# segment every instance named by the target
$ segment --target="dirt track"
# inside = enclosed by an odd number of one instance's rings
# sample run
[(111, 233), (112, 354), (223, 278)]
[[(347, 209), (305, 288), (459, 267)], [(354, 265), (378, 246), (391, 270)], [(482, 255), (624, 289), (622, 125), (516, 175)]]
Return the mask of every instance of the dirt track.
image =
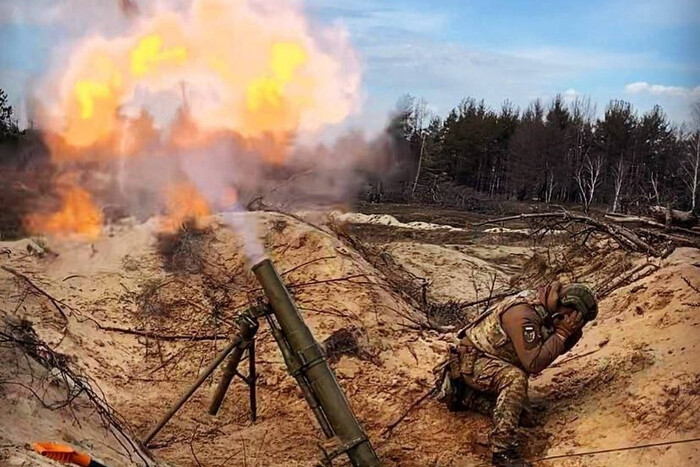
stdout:
[[(207, 336), (230, 333), (230, 319), (248, 300), (247, 292), (258, 287), (245, 266), (238, 237), (219, 226), (196, 243), (204, 261), (188, 272), (164, 270), (151, 225), (113, 226), (111, 234), (92, 244), (54, 239), (47, 243), (59, 256), (40, 258), (26, 254), (26, 241), (0, 243), (12, 253), (0, 257), (0, 263), (27, 274), (46, 291), (70, 305), (67, 328), (43, 297), (26, 296), (16, 314), (31, 320), (40, 337), (70, 358), (104, 390), (107, 400), (130, 422), (137, 434), (144, 434), (225, 343), (224, 339), (164, 341), (101, 328), (139, 329), (163, 335)], [(453, 414), (431, 399), (414, 410), (389, 434), (384, 429), (432, 385), (431, 369), (442, 357), (450, 335), (425, 329), (425, 315), (390, 287), (381, 273), (356, 251), (313, 218), (313, 225), (282, 214), (250, 213), (260, 227), (268, 253), (282, 272), (316, 260), (285, 275), (306, 319), (321, 342), (343, 329), (353, 330), (357, 342), (333, 364), (339, 380), (386, 466), (466, 466), (486, 462), (489, 419), (470, 413)], [(603, 301), (598, 322), (586, 331), (581, 345), (531, 382), (531, 395), (543, 426), (524, 431), (530, 459), (569, 453), (688, 438), (699, 434), (694, 411), (700, 386), (697, 340), (697, 297), (681, 278), (699, 283), (700, 252), (681, 248), (664, 261), (655, 274), (615, 292)], [(233, 385), (216, 419), (205, 413), (217, 376), (204, 386), (155, 440), (154, 456), (173, 465), (314, 465), (320, 433), (293, 382), (286, 372), (269, 333), (262, 329), (259, 350), (259, 421), (248, 421), (247, 396), (240, 382)], [(431, 281), (428, 298), (438, 301), (486, 296), (494, 276), (501, 287), (528, 272), (537, 250), (522, 240), (436, 231), (359, 224), (346, 227), (367, 243), (384, 249), (408, 270)], [(85, 425), (79, 431), (64, 408), (51, 417), (20, 387), (2, 384), (0, 455), (18, 465), (29, 456), (21, 447), (35, 432), (46, 438), (74, 440), (113, 465), (131, 465), (97, 423), (88, 421), (89, 405), (72, 408)], [(700, 453), (697, 443), (546, 461), (540, 465), (696, 465)], [(605, 259), (578, 258), (566, 273), (596, 282), (617, 263), (636, 264), (641, 258), (612, 256)], [(13, 276), (0, 272), (0, 311), (12, 312), (24, 295)], [(323, 281), (359, 275), (363, 277), (331, 282)], [(437, 222), (434, 216), (421, 221)]]

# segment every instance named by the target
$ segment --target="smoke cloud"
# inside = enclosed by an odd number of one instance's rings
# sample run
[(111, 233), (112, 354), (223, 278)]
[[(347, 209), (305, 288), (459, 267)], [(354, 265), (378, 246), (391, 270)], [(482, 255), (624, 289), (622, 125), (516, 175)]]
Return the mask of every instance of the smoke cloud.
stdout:
[[(133, 1), (117, 2), (110, 7), (122, 12), (117, 19), (96, 19), (109, 23), (104, 34), (87, 27), (85, 35), (55, 51), (60, 58), (36, 88), (36, 114), (54, 164), (70, 176), (58, 180), (55, 188), (62, 201), (58, 211), (32, 214), (30, 227), (37, 232), (96, 234), (96, 224), (116, 213), (144, 218), (161, 213), (167, 217), (166, 226), (176, 226), (185, 218), (244, 204), (256, 196), (290, 208), (346, 201), (355, 192), (367, 173), (380, 169), (387, 142), (381, 139), (369, 141), (359, 133), (349, 133), (331, 142), (323, 140), (324, 131), (360, 109), (361, 99), (361, 63), (343, 27), (317, 25), (306, 17), (300, 2), (196, 0), (161, 2), (149, 7)], [(46, 13), (55, 22), (66, 22), (66, 29), (80, 23), (90, 24), (92, 11), (75, 9), (68, 15), (54, 4)]]

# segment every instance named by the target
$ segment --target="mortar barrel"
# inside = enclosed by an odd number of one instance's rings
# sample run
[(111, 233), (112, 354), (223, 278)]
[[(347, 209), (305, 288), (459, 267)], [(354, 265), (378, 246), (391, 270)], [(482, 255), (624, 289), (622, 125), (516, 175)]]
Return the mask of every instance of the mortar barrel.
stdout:
[(277, 272), (268, 258), (252, 266), (252, 270), (263, 288), (276, 319), (291, 349), (303, 365), (302, 370), (309, 383), (310, 389), (315, 395), (333, 430), (342, 444), (348, 447), (347, 454), (352, 464), (357, 467), (379, 466), (379, 460), (348, 403), (318, 344), (297, 309), (290, 295)]
[(298, 370), (301, 365), (293, 354), (281, 331), (273, 320), (274, 318), (268, 319), (274, 339), (277, 343), (289, 372), (294, 377), (298, 384), (304, 397), (316, 418), (325, 436), (329, 439), (335, 435), (316, 397), (311, 389), (307, 380)]

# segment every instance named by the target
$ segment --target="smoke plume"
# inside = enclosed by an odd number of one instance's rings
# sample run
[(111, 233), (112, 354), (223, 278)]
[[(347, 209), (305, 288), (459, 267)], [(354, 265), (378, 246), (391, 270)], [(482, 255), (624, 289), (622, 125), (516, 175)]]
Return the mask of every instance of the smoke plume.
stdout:
[[(376, 168), (376, 159), (382, 145), (352, 133), (333, 142), (320, 142), (326, 127), (339, 124), (360, 107), (361, 64), (343, 27), (320, 26), (307, 18), (300, 2), (194, 0), (163, 2), (149, 8), (131, 1), (119, 3), (126, 15), (104, 34), (90, 32), (72, 43), (56, 67), (47, 73), (36, 91), (39, 121), (54, 164), (69, 175), (57, 180), (55, 189), (62, 203), (56, 211), (32, 214), (27, 225), (37, 232), (99, 234), (101, 224), (116, 211), (141, 218), (164, 214), (163, 228), (173, 228), (188, 217), (196, 217), (232, 206), (239, 206), (258, 194), (287, 206), (344, 201), (356, 190), (365, 172)], [(73, 11), (72, 22), (82, 11)]]

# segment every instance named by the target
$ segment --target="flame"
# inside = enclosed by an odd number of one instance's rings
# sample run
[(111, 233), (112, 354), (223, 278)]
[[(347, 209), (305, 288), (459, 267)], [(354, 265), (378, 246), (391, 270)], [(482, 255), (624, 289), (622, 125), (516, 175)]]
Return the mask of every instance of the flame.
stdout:
[(138, 78), (152, 72), (160, 65), (169, 63), (178, 65), (184, 63), (187, 58), (187, 50), (183, 47), (174, 47), (163, 50), (163, 40), (158, 34), (152, 34), (141, 39), (136, 47), (130, 52), (131, 62), (131, 72), (134, 77)]
[(65, 141), (71, 146), (79, 148), (87, 148), (108, 137), (115, 132), (117, 125), (116, 114), (122, 92), (123, 76), (114, 62), (108, 56), (96, 55), (92, 61), (94, 66), (90, 73), (76, 80), (73, 86), (72, 91), (65, 104), (67, 108), (64, 128), (62, 134)]
[(269, 67), (270, 73), (257, 78), (247, 88), (247, 109), (252, 112), (258, 112), (266, 105), (270, 106), (273, 114), (275, 108), (279, 107), (284, 99), (284, 86), (292, 80), (294, 71), (306, 61), (306, 53), (299, 45), (292, 43), (276, 43), (272, 45)]
[(167, 186), (164, 193), (165, 197), (167, 214), (161, 221), (160, 226), (163, 230), (173, 232), (180, 228), (185, 221), (192, 219), (197, 227), (203, 227), (207, 224), (203, 219), (211, 213), (209, 204), (192, 183), (188, 181), (180, 181)]
[[(302, 131), (315, 131), (325, 125), (341, 121), (355, 108), (358, 100), (359, 70), (354, 54), (343, 35), (324, 31), (324, 46), (331, 44), (335, 49), (331, 55), (310, 32), (307, 22), (293, 2), (262, 9), (251, 0), (232, 2), (221, 0), (192, 0), (190, 9), (178, 12), (161, 10), (152, 13), (125, 35), (109, 39), (87, 38), (76, 47), (66, 67), (47, 82), (47, 94), (61, 96), (50, 108), (46, 120), (68, 148), (84, 149), (82, 156), (92, 156), (91, 146), (111, 143), (115, 152), (128, 129), (118, 123), (123, 108), (141, 107), (150, 96), (168, 94), (172, 100), (180, 100), (183, 82), (187, 87), (193, 102), (188, 104), (192, 119), (203, 132), (233, 131), (249, 139), (267, 138), (272, 133), (281, 144), (286, 144), (286, 138), (279, 136)], [(59, 146), (53, 155), (57, 158), (74, 157), (76, 152)]]
[[(316, 132), (329, 124), (338, 123), (356, 109), (359, 101), (360, 66), (345, 33), (337, 26), (312, 29), (300, 8), (300, 2), (262, 2), (251, 0), (193, 0), (169, 11), (164, 4), (140, 12), (139, 21), (130, 22), (129, 29), (113, 37), (86, 36), (73, 47), (68, 58), (60, 61), (61, 67), (48, 74), (40, 91), (42, 127), (48, 128), (46, 140), (56, 165), (72, 167), (82, 160), (119, 159), (152, 153), (154, 157), (208, 148), (213, 143), (233, 136), (242, 148), (264, 163), (282, 164), (287, 160), (289, 149), (299, 134)], [(187, 217), (209, 214), (208, 204), (193, 185), (165, 180), (156, 182), (164, 194), (171, 224), (177, 224)]]
[(60, 235), (77, 234), (92, 239), (97, 237), (101, 234), (102, 216), (101, 211), (93, 204), (91, 194), (87, 191), (78, 187), (70, 187), (61, 193), (62, 205), (59, 211), (48, 215), (38, 214), (30, 215), (27, 220), (27, 225), (30, 231), (37, 232), (42, 232)]

